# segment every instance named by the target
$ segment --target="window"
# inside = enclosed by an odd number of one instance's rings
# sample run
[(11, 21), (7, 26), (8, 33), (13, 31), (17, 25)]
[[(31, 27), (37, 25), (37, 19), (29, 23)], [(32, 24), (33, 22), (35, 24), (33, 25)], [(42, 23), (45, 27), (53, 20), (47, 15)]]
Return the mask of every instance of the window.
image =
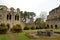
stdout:
[(11, 15), (9, 13), (7, 16), (7, 20), (11, 20)]
[(15, 15), (15, 20), (19, 20), (19, 15)]

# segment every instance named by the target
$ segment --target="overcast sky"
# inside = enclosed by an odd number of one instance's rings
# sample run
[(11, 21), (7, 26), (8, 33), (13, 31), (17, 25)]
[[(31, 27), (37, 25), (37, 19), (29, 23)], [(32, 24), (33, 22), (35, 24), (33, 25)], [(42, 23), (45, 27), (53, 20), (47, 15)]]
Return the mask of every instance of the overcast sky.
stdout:
[(36, 13), (37, 15), (38, 16), (39, 16), (41, 11), (43, 11), (47, 12), (47, 15), (49, 11), (59, 6), (60, 2), (59, 0), (0, 0), (0, 4), (2, 5), (6, 5), (8, 8), (13, 7), (16, 9), (16, 8), (20, 8), (20, 10), (25, 11), (32, 11)]

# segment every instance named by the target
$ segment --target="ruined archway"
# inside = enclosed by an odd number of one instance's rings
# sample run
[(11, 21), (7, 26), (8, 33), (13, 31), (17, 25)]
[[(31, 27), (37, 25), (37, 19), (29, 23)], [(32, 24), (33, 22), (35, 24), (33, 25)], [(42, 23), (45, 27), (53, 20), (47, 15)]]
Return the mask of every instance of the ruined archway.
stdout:
[(55, 28), (57, 28), (57, 25), (55, 25)]
[(19, 20), (19, 15), (16, 14), (15, 16), (15, 20)]
[(51, 25), (51, 28), (53, 28), (53, 25)]
[(9, 14), (11, 13), (7, 14), (7, 20), (11, 20), (11, 14)]

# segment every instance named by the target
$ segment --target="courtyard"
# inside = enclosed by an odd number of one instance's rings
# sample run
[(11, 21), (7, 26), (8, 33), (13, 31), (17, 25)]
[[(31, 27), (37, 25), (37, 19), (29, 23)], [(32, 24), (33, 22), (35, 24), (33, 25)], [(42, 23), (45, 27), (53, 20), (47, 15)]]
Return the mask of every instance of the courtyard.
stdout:
[[(37, 32), (38, 30), (23, 30), (23, 32), (19, 33), (12, 33), (4, 34), (0, 35), (0, 40), (60, 40), (60, 35), (59, 37), (55, 37), (54, 38), (52, 37), (53, 38), (46, 37), (42, 37), (41, 35), (41, 37), (37, 39), (35, 37), (35, 39), (27, 37), (26, 34), (30, 32)], [(56, 32), (60, 32), (60, 29), (51, 29)], [(43, 30), (43, 31), (48, 29), (39, 29), (39, 30)], [(51, 30), (50, 28), (49, 30)]]

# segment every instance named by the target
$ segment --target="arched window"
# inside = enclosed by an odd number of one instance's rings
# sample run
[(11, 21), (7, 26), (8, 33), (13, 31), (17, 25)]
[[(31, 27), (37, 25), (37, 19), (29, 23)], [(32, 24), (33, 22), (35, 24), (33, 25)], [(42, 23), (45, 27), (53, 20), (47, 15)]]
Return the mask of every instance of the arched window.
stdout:
[(55, 25), (55, 28), (57, 28), (57, 25)]
[(7, 20), (11, 20), (11, 14), (7, 14)]
[(15, 20), (19, 20), (19, 15), (15, 15)]

